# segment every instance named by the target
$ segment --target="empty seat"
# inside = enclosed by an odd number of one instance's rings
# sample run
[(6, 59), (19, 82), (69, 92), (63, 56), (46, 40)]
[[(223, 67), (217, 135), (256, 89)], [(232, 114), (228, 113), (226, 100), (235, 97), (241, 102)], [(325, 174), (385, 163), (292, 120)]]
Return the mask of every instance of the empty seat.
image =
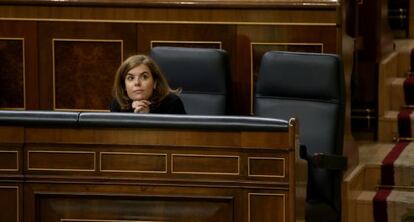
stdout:
[(326, 54), (304, 53), (270, 51), (266, 53), (262, 59), (256, 89), (254, 114), (263, 117), (270, 117), (286, 119), (293, 117), (297, 118), (299, 122), (299, 133), (301, 148), (301, 157), (308, 162), (308, 176), (305, 217), (307, 221), (329, 222), (341, 220), (341, 190), (342, 170), (346, 168), (347, 160), (342, 155), (344, 128), (344, 118), (345, 106), (343, 69), (341, 59), (336, 55)]
[(226, 114), (227, 91), (229, 75), (229, 67), (227, 54), (224, 50), (218, 49), (193, 48), (175, 47), (155, 47), (151, 49), (150, 57), (157, 63), (169, 82), (170, 85), (173, 89), (178, 88), (182, 89), (181, 97), (187, 113), (195, 115), (221, 115)]

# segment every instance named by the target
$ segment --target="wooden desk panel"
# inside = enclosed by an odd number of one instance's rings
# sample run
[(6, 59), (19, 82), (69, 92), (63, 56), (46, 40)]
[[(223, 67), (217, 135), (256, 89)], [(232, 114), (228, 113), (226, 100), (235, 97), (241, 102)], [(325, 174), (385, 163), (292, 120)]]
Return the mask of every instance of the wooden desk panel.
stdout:
[[(214, 221), (295, 221), (293, 206), (295, 205), (294, 173), (295, 151), (295, 126), (291, 125), (288, 132), (257, 132), (167, 129), (153, 129), (135, 128), (125, 129), (109, 128), (7, 127), (1, 126), (0, 130), (9, 132), (8, 137), (24, 132), (25, 137), (17, 140), (23, 148), (17, 146), (5, 148), (8, 143), (0, 142), (1, 153), (24, 152), (22, 160), (23, 170), (16, 173), (12, 181), (8, 175), (0, 172), (0, 192), (6, 192), (5, 195), (16, 197), (11, 208), (0, 208), (0, 214), (9, 221), (42, 222), (57, 221)], [(0, 155), (0, 162), (9, 159), (9, 155)], [(17, 197), (18, 192), (24, 192), (24, 198)], [(22, 213), (25, 219), (16, 219), (16, 215), (21, 218)], [(0, 206), (8, 204), (0, 200)]]

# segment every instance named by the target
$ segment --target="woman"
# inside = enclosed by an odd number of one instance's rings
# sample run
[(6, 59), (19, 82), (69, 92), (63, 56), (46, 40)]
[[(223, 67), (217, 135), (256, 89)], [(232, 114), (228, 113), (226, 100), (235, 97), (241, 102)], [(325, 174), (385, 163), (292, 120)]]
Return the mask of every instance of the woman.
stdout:
[(147, 113), (174, 114), (186, 114), (183, 103), (182, 102), (178, 95), (178, 91), (170, 88), (167, 81), (154, 61), (147, 56), (143, 55), (136, 55), (130, 57), (124, 61), (118, 69), (115, 78), (113, 89), (113, 95), (114, 99), (110, 106), (110, 112), (124, 112)]

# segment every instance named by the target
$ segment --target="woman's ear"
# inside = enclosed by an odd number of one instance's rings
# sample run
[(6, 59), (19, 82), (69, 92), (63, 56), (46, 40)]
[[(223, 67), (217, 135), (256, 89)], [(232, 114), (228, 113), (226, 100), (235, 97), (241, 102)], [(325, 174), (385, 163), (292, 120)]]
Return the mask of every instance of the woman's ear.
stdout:
[(156, 89), (157, 85), (157, 81), (154, 81), (153, 89)]

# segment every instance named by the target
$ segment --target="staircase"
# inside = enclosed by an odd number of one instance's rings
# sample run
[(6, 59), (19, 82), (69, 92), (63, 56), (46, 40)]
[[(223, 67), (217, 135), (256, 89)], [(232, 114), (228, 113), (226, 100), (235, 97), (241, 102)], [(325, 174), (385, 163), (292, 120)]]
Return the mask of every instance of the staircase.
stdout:
[[(381, 62), (379, 70), (379, 102), (378, 143), (370, 143), (359, 145), (360, 165), (344, 179), (344, 196), (348, 197), (344, 205), (346, 214), (344, 221), (349, 222), (414, 222), (414, 141), (405, 139), (413, 137), (414, 130), (410, 130), (414, 120), (414, 112), (408, 111), (402, 111), (407, 109), (406, 98), (404, 91), (404, 83), (409, 75), (410, 67), (411, 49), (414, 49), (414, 40), (396, 40), (396, 50)], [(405, 115), (406, 121), (401, 120)], [(408, 135), (404, 130), (409, 129)]]
[(382, 144), (369, 144), (360, 146), (360, 161), (364, 163), (358, 173), (359, 181), (358, 188), (353, 190), (359, 190), (355, 196), (351, 210), (353, 218), (348, 218), (347, 222), (413, 222), (414, 220), (414, 153), (414, 143), (409, 143), (396, 159), (393, 163), (393, 185), (384, 184), (389, 176), (383, 162), (392, 151), (396, 144), (388, 144), (384, 143)]
[(378, 142), (393, 142), (399, 136), (398, 127), (398, 115), (402, 107), (405, 107), (405, 97), (403, 88), (403, 84), (409, 73), (411, 64), (410, 60), (411, 56), (411, 49), (414, 49), (414, 40), (396, 40), (396, 51), (391, 54), (381, 62), (379, 70), (379, 83), (378, 114), (379, 118), (378, 127)]

